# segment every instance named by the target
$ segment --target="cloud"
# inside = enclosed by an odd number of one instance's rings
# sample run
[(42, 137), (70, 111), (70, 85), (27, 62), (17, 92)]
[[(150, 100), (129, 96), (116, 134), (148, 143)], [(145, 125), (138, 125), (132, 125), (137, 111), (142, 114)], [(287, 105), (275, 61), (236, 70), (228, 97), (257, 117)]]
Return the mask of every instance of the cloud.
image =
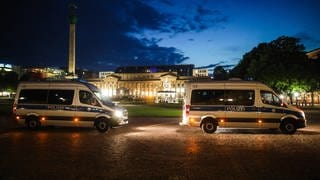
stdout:
[[(114, 1), (106, 3), (106, 6), (100, 6), (98, 7), (87, 1), (83, 0), (79, 6), (82, 6), (89, 10), (86, 14), (93, 12), (101, 15), (92, 19), (102, 22), (101, 26), (94, 29), (90, 27), (87, 31), (95, 31), (94, 34), (100, 34), (100, 37), (93, 36), (88, 39), (88, 43), (94, 38), (96, 38), (94, 42), (99, 42), (102, 44), (94, 45), (99, 47), (89, 47), (94, 51), (102, 47), (107, 47), (103, 51), (109, 55), (104, 55), (106, 62), (112, 61), (112, 59), (116, 59), (116, 63), (120, 65), (159, 64), (174, 64), (181, 63), (190, 57), (184, 57), (184, 54), (174, 47), (162, 47), (157, 45), (163, 39), (159, 38), (147, 38), (143, 34), (145, 30), (153, 31), (163, 33), (167, 33), (173, 36), (179, 33), (192, 32), (199, 32), (209, 28), (216, 27), (223, 23), (227, 22), (228, 18), (219, 11), (205, 8), (202, 6), (196, 6), (188, 16), (177, 13), (165, 13), (153, 7), (145, 1), (141, 0)], [(171, 1), (165, 1), (161, 0), (160, 2), (170, 7), (175, 6)], [(84, 24), (88, 24), (93, 20), (91, 19)], [(132, 57), (138, 57), (134, 62)], [(136, 36), (132, 34), (140, 34), (140, 36)], [(107, 42), (113, 42), (112, 46)], [(107, 25), (102, 25), (104, 21)], [(109, 22), (115, 22), (113, 24)]]
[(308, 33), (304, 32), (300, 32), (295, 35), (295, 36), (301, 39), (301, 40), (305, 40), (309, 41), (310, 40), (314, 40)]
[(300, 39), (302, 43), (309, 47), (313, 48), (307, 50), (311, 50), (319, 47), (320, 43), (320, 39), (318, 39), (306, 32), (300, 32), (294, 35), (294, 36)]
[(206, 66), (196, 67), (200, 69), (205, 68), (215, 68), (213, 67), (219, 66), (224, 63), (224, 61), (220, 61), (220, 62), (214, 64), (210, 64)]
[(214, 10), (208, 9), (204, 7), (199, 5), (196, 10), (195, 16), (194, 17), (194, 21), (197, 25), (198, 27), (197, 31), (201, 31), (209, 28), (216, 27), (220, 26), (223, 22), (224, 23), (228, 21), (228, 17), (223, 15), (219, 10)]
[(171, 6), (175, 5), (174, 4), (172, 1), (168, 0), (159, 0), (161, 3)]
[[(157, 44), (163, 39), (159, 38), (150, 38), (133, 36), (132, 34), (137, 33), (146, 29), (153, 30), (157, 30), (162, 29), (162, 24), (167, 22), (167, 16), (165, 16), (150, 6), (138, 0), (118, 1), (115, 0), (113, 3), (104, 3), (108, 6), (99, 6), (99, 8), (86, 1), (82, 1), (82, 6), (86, 8), (85, 12), (87, 13), (94, 12), (102, 15), (83, 19), (85, 25), (92, 22), (91, 18), (100, 23), (95, 29), (89, 26), (82, 27), (82, 29), (84, 36), (79, 35), (83, 42), (78, 46), (81, 46), (83, 50), (79, 52), (84, 61), (88, 59), (92, 59), (93, 54), (101, 54), (98, 57), (100, 62), (104, 59), (106, 65), (113, 61), (113, 67), (127, 65), (174, 64), (178, 64), (188, 59), (179, 50), (173, 47), (162, 47)], [(89, 34), (95, 34), (92, 36), (87, 36), (87, 32), (92, 32)], [(90, 64), (91, 66), (96, 67), (96, 65)], [(91, 44), (88, 48), (87, 44)], [(94, 60), (90, 62), (96, 62)]]
[(241, 51), (242, 50), (240, 46), (227, 46), (229, 47), (225, 47), (224, 50), (232, 52)]
[(117, 14), (117, 12), (120, 8), (122, 12), (126, 17), (126, 19), (125, 23), (131, 26), (132, 30), (136, 31), (140, 31), (144, 29), (148, 29), (155, 30), (162, 29), (162, 27), (164, 23), (168, 23), (168, 20), (166, 15), (161, 13), (152, 7), (146, 4), (143, 1), (135, 0), (128, 1), (119, 2), (122, 4), (118, 8), (117, 10), (113, 12)]
[[(102, 0), (97, 0), (93, 2), (85, 0), (78, 0), (76, 3), (78, 7), (77, 11), (78, 21), (76, 25), (76, 63), (77, 67), (99, 70), (109, 70), (122, 65), (173, 64), (183, 63), (187, 58), (182, 52), (173, 47), (162, 47), (157, 44), (162, 40), (159, 38), (152, 38), (148, 39), (131, 36), (128, 34), (140, 32), (144, 30), (169, 31), (165, 26), (171, 22), (170, 15), (164, 14), (147, 4), (142, 0), (125, 0), (121, 1), (115, 0), (106, 1)], [(35, 0), (31, 3), (14, 1), (7, 1), (1, 4), (0, 9), (1, 15), (0, 19), (2, 23), (0, 30), (0, 58), (11, 59), (16, 65), (37, 65), (41, 64), (45, 66), (67, 66), (68, 54), (68, 35), (69, 31), (67, 1), (59, 1), (51, 0), (45, 1), (39, 0)]]
[[(220, 11), (216, 9), (212, 9), (206, 8), (206, 2), (205, 2), (198, 6), (196, 2), (191, 2), (180, 4), (174, 4), (178, 1), (171, 1), (169, 2), (161, 0), (155, 0), (151, 1), (146, 1), (145, 5), (149, 5), (153, 10), (154, 14), (149, 15), (153, 20), (154, 26), (148, 26), (149, 30), (153, 30), (162, 33), (168, 33), (169, 37), (173, 37), (178, 34), (182, 33), (193, 32), (201, 32), (208, 29), (213, 28), (224, 28), (224, 24), (229, 21), (229, 17), (225, 15)], [(149, 16), (144, 16), (141, 18), (149, 18)], [(158, 7), (158, 3), (162, 4), (162, 6)], [(143, 30), (140, 25), (138, 29)], [(162, 11), (165, 9), (170, 9), (166, 11)], [(145, 32), (141, 31), (139, 32), (143, 34)], [(143, 12), (140, 9), (139, 12)]]
[(163, 40), (161, 39), (163, 38), (149, 38), (151, 39), (146, 38), (142, 38), (141, 41), (147, 46), (151, 46), (156, 45)]
[(167, 26), (167, 29), (164, 30), (164, 32), (169, 32), (173, 34), (183, 33), (190, 32), (199, 32), (212, 28), (222, 28), (224, 23), (228, 22), (228, 17), (222, 14), (220, 11), (207, 9), (202, 6), (198, 6), (194, 9), (190, 10), (190, 14), (186, 15), (172, 14), (166, 16), (171, 17), (169, 22), (170, 26)]

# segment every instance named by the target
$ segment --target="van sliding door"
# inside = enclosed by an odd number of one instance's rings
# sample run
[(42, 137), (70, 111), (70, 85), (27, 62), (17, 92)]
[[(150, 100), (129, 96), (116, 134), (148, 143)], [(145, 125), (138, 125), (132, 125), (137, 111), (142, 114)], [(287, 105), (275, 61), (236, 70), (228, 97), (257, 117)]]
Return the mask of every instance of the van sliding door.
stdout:
[(75, 112), (76, 108), (73, 104), (74, 94), (74, 90), (72, 89), (68, 90), (64, 89), (51, 89), (49, 90), (48, 99), (48, 104), (47, 119), (47, 123), (49, 124), (67, 126), (72, 124), (72, 122)]
[(257, 123), (257, 107), (254, 106), (255, 98), (255, 91), (253, 90), (225, 90), (225, 106), (226, 118), (224, 123), (221, 123), (221, 126), (230, 127), (242, 127), (240, 126), (247, 127), (256, 127)]

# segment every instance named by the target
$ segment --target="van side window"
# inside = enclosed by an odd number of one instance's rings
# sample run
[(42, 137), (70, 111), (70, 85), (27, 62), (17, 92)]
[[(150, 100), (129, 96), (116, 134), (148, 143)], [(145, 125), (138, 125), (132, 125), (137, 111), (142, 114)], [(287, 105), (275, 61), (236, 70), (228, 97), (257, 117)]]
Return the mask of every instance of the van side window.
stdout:
[(71, 105), (73, 101), (74, 91), (75, 90), (50, 90), (49, 93), (48, 100), (48, 104), (58, 104), (67, 105)]
[(47, 98), (48, 90), (38, 89), (24, 89), (20, 91), (18, 102), (20, 104), (24, 103), (29, 104), (46, 104), (47, 102)]
[(225, 91), (226, 105), (236, 105), (249, 106), (253, 106), (254, 104), (255, 95), (253, 90), (227, 90)]
[(191, 100), (191, 105), (224, 105), (224, 91), (222, 90), (194, 90), (192, 91)]
[(267, 91), (260, 91), (262, 103), (270, 105), (279, 106), (281, 106), (282, 102), (280, 98), (275, 95), (274, 93)]
[(91, 92), (80, 90), (79, 93), (79, 99), (81, 103), (95, 106), (101, 106), (98, 102), (96, 98), (93, 96)]

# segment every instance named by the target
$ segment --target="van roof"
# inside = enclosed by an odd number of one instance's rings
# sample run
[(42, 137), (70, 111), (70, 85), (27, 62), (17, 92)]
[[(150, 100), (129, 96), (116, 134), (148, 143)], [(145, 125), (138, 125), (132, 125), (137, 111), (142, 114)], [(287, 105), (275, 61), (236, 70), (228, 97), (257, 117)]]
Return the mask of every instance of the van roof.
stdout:
[(262, 83), (257, 81), (253, 81), (237, 80), (208, 80), (204, 81), (187, 81), (186, 84), (191, 84), (208, 85), (222, 85), (239, 86), (257, 86), (269, 88), (268, 86)]
[(217, 83), (227, 83), (242, 84), (264, 84), (258, 81), (254, 81), (238, 80), (191, 80), (186, 82), (187, 83), (199, 83), (204, 84), (208, 83), (206, 84)]
[(92, 84), (85, 81), (71, 80), (58, 80), (56, 81), (21, 81), (19, 84), (20, 87), (27, 86), (35, 86), (40, 85), (38, 86), (49, 85), (64, 86), (68, 87), (72, 86), (74, 87), (85, 86), (89, 88), (91, 90), (96, 92), (97, 90), (98, 92), (98, 88)]

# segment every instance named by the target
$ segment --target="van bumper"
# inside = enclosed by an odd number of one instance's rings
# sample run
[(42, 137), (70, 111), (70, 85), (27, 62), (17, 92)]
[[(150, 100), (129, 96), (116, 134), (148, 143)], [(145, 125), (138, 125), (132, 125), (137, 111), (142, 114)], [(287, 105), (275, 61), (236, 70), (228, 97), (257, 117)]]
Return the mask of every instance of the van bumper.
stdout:
[(125, 125), (129, 123), (128, 119), (124, 119), (118, 122), (120, 123), (117, 124), (121, 125)]
[(200, 121), (202, 120), (196, 117), (185, 117), (187, 118), (183, 118), (182, 121), (179, 122), (179, 125), (182, 126), (187, 126), (200, 127)]
[(307, 126), (307, 122), (306, 119), (297, 119), (296, 123), (296, 127), (299, 128), (303, 128)]
[(26, 121), (25, 123), (25, 119), (22, 119), (18, 118), (20, 119), (15, 118), (16, 123), (20, 125), (25, 125)]
[(112, 126), (116, 126), (114, 127), (118, 126), (127, 125), (129, 122), (127, 117), (118, 118), (114, 117), (112, 119)]

